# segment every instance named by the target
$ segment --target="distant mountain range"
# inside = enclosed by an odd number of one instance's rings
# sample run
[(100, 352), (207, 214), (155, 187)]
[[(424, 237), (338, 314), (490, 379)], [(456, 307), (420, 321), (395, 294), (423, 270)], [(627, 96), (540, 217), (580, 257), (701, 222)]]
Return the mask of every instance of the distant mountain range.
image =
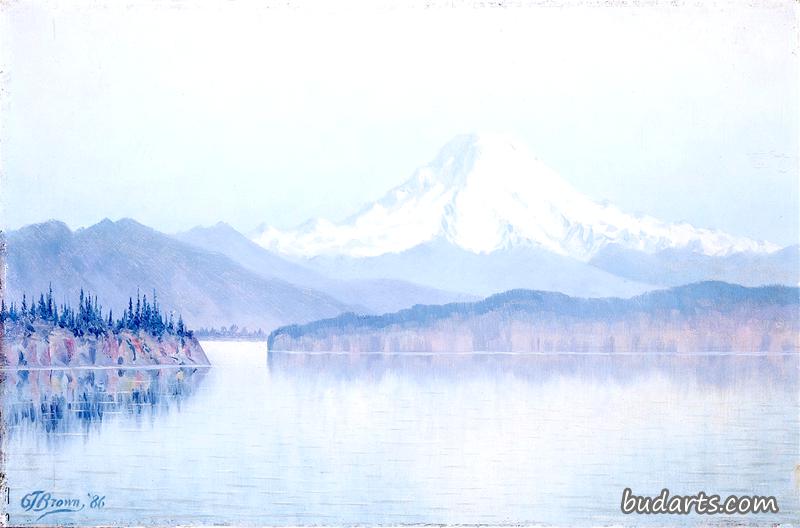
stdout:
[(657, 286), (618, 276), (586, 263), (534, 247), (522, 246), (498, 250), (489, 254), (476, 254), (438, 239), (399, 253), (388, 253), (374, 257), (320, 256), (301, 261), (305, 265), (325, 274), (351, 279), (388, 277), (393, 279), (413, 281), (428, 286), (454, 291), (463, 291), (480, 297), (515, 288), (532, 288), (585, 296), (606, 296), (610, 295), (626, 297), (656, 288)]
[(683, 224), (670, 224), (650, 217), (627, 215), (612, 205), (597, 203), (582, 195), (517, 142), (502, 136), (459, 136), (444, 147), (434, 161), (418, 169), (409, 180), (343, 222), (311, 221), (289, 232), (263, 226), (250, 239), (223, 222), (168, 236), (130, 219), (108, 220), (73, 232), (62, 222), (50, 221), (7, 232), (5, 297), (12, 299), (46, 290), (51, 281), (57, 295), (75, 299), (80, 288), (88, 289), (120, 310), (138, 289), (145, 295), (156, 289), (164, 306), (181, 312), (191, 327), (237, 326), (268, 331), (284, 324), (306, 322), (346, 313), (377, 314), (392, 312), (418, 304), (433, 305), (472, 301), (506, 290), (525, 289), (552, 291), (578, 297), (629, 297), (656, 289), (701, 281), (720, 280), (750, 286), (777, 284), (796, 286), (800, 283), (800, 245), (781, 248), (773, 244)]
[(674, 286), (711, 279), (751, 286), (774, 284), (798, 285), (800, 273), (800, 246), (793, 245), (770, 253), (740, 252), (722, 256), (710, 256), (687, 249), (667, 249), (651, 254), (624, 249), (615, 245), (609, 245), (602, 249), (591, 259), (590, 264), (617, 276), (640, 282), (670, 286)]
[(59, 299), (76, 299), (81, 288), (99, 295), (110, 308), (121, 311), (131, 296), (136, 297), (137, 290), (150, 297), (155, 289), (162, 306), (180, 312), (191, 327), (215, 327), (235, 325), (268, 331), (280, 325), (333, 316), (346, 311), (365, 313), (384, 313), (419, 303), (438, 303), (472, 299), (469, 295), (453, 294), (400, 281), (385, 280), (341, 281), (330, 279), (268, 252), (223, 223), (211, 228), (199, 228), (174, 236), (166, 235), (129, 219), (115, 221), (105, 220), (88, 228), (71, 231), (63, 222), (51, 221), (9, 232), (6, 236), (6, 257), (7, 275), (4, 296), (10, 300), (20, 300), (23, 294), (30, 296), (46, 291), (51, 283)]
[(285, 231), (261, 226), (252, 238), (264, 247), (322, 273), (349, 278), (390, 278), (483, 296), (513, 288), (551, 290), (582, 296), (629, 296), (658, 287), (708, 280), (726, 280), (748, 285), (800, 283), (800, 252), (797, 246), (781, 249), (778, 245), (680, 223), (675, 225), (647, 216), (628, 215), (611, 204), (598, 203), (581, 194), (516, 141), (502, 136), (468, 135), (456, 137), (442, 149), (434, 161), (418, 169), (408, 181), (340, 223), (312, 219), (294, 230)]
[[(247, 269), (266, 278), (277, 278), (305, 288), (321, 291), (348, 305), (356, 307), (363, 313), (382, 313), (394, 311), (419, 303), (436, 304), (458, 301), (477, 300), (476, 296), (422, 286), (413, 282), (376, 276), (371, 276), (333, 272), (328, 276), (266, 250), (225, 223), (221, 222), (211, 227), (197, 227), (185, 232), (174, 235), (177, 239), (206, 250), (223, 254)], [(332, 276), (341, 277), (335, 280)]]
[(800, 350), (800, 288), (778, 286), (750, 288), (719, 282), (704, 282), (651, 292), (628, 299), (610, 298), (578, 298), (552, 292), (513, 290), (473, 303), (456, 303), (439, 306), (417, 306), (391, 314), (376, 316), (349, 314), (300, 325), (292, 325), (275, 330), (268, 338), (269, 350), (337, 352), (462, 352), (489, 351), (516, 352), (734, 352), (796, 352)]

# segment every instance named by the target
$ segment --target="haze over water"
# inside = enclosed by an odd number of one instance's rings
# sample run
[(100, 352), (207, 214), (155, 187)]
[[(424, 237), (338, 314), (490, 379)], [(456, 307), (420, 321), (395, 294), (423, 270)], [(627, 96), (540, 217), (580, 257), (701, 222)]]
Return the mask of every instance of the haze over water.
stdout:
[[(12, 524), (33, 524), (39, 515), (24, 511), (19, 501), (31, 490), (47, 490), (62, 496), (105, 495), (105, 508), (51, 515), (38, 522), (66, 524), (161, 524), (220, 523), (274, 525), (322, 525), (439, 523), (604, 526), (614, 524), (693, 525), (732, 522), (756, 525), (794, 522), (800, 513), (795, 467), (800, 458), (798, 356), (658, 356), (455, 354), (429, 355), (370, 355), (271, 353), (268, 361), (263, 343), (203, 343), (214, 367), (192, 371), (165, 369), (144, 373), (129, 369), (96, 372), (92, 377), (80, 370), (3, 373), (6, 471), (12, 485), (10, 511)], [(618, 504), (625, 486), (642, 495), (657, 495), (665, 486), (674, 494), (706, 493), (776, 495), (781, 513), (741, 516), (624, 516)]]

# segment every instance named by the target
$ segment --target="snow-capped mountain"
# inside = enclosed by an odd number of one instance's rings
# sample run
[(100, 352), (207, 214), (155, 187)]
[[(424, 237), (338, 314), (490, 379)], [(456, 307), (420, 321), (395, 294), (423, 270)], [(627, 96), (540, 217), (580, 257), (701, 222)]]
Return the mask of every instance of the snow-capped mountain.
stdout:
[(582, 194), (515, 140), (498, 135), (464, 135), (455, 138), (442, 148), (435, 160), (417, 170), (409, 180), (339, 224), (317, 219), (288, 232), (268, 227), (255, 234), (254, 241), (265, 247), (283, 254), (304, 257), (324, 256), (369, 257), (402, 252), (437, 239), (474, 254), (488, 254), (517, 247), (528, 247), (587, 262), (602, 249), (608, 246), (652, 254), (669, 249), (685, 249), (708, 256), (723, 256), (742, 252), (769, 253), (779, 250), (779, 246), (713, 230), (697, 228), (685, 223), (667, 223), (652, 217), (626, 214), (613, 205), (599, 203)]

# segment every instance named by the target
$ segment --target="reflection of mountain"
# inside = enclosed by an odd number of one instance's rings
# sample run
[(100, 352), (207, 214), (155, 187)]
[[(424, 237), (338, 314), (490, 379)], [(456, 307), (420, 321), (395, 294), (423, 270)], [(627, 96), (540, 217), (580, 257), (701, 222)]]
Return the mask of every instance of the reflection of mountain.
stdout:
[(627, 214), (613, 205), (596, 202), (583, 195), (514, 140), (498, 136), (458, 136), (442, 148), (435, 160), (417, 170), (409, 180), (342, 222), (310, 221), (291, 231), (262, 228), (254, 235), (257, 242), (325, 273), (350, 278), (389, 278), (414, 281), (428, 286), (483, 295), (514, 288), (554, 290), (578, 296), (630, 296), (655, 286), (668, 286), (706, 280), (725, 280), (750, 285), (779, 283), (797, 285), (800, 278), (800, 261), (796, 249), (778, 255), (779, 246), (683, 223), (669, 223), (647, 216)]
[(280, 328), (269, 336), (269, 350), (385, 352), (519, 351), (542, 352), (680, 352), (723, 351), (794, 352), (800, 350), (799, 289), (781, 286), (750, 288), (718, 282), (706, 282), (647, 293), (630, 299), (608, 298), (593, 299), (569, 297), (560, 293), (515, 290), (492, 296), (480, 302), (430, 306), (421, 306), (382, 316), (343, 315), (336, 318)]
[(4, 434), (14, 434), (29, 428), (39, 429), (49, 433), (63, 433), (88, 429), (92, 426), (120, 415), (136, 416), (163, 412), (190, 396), (205, 376), (207, 368), (187, 368), (136, 369), (100, 369), (22, 370), (0, 371), (0, 385), (2, 389), (3, 420), (5, 428)]

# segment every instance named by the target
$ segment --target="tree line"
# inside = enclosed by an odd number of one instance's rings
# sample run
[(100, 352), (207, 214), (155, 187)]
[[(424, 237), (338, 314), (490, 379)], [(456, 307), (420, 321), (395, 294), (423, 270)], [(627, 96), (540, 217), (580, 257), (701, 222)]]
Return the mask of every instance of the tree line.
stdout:
[(46, 294), (40, 293), (38, 301), (29, 300), (24, 293), (20, 304), (12, 302), (7, 306), (4, 299), (0, 299), (0, 322), (4, 324), (8, 322), (26, 325), (29, 331), (35, 331), (36, 325), (46, 324), (70, 330), (77, 336), (90, 335), (99, 336), (109, 332), (118, 333), (124, 330), (136, 332), (143, 331), (157, 337), (167, 334), (182, 337), (193, 337), (193, 332), (187, 329), (181, 315), (175, 323), (172, 312), (168, 315), (162, 313), (155, 291), (153, 291), (152, 302), (138, 292), (136, 302), (130, 296), (128, 306), (119, 318), (115, 318), (111, 309), (106, 313), (98, 302), (97, 296), (86, 293), (81, 288), (77, 310), (67, 302), (58, 305), (54, 300), (52, 285)]
[(195, 329), (194, 334), (198, 339), (221, 340), (229, 339), (234, 340), (266, 340), (268, 334), (260, 328), (256, 330), (248, 330), (247, 327), (239, 328), (237, 324), (233, 324), (229, 327), (223, 326), (218, 329), (214, 327), (209, 328), (203, 327)]

